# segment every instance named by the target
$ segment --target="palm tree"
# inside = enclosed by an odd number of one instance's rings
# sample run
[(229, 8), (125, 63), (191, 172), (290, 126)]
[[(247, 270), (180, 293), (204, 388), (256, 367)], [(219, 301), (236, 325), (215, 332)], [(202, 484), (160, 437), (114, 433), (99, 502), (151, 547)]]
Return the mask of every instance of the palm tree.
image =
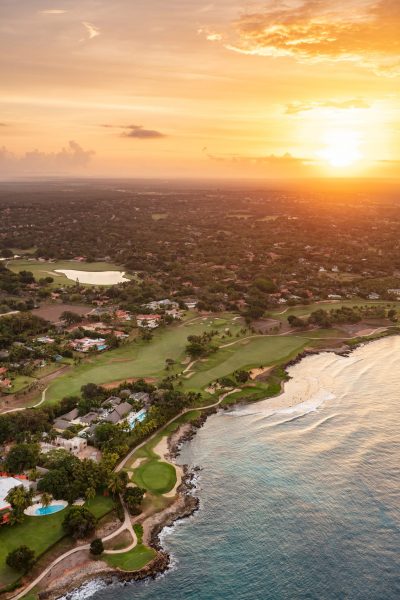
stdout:
[(126, 482), (121, 478), (120, 473), (113, 473), (115, 472), (111, 473), (108, 482), (108, 487), (111, 492), (114, 496), (116, 496), (120, 494), (125, 490), (126, 486)]
[(50, 505), (53, 500), (53, 498), (51, 494), (46, 492), (44, 492), (41, 497), (41, 499), (42, 507), (46, 508)]
[(96, 495), (96, 491), (93, 486), (90, 486), (86, 489), (85, 494), (85, 499), (88, 501), (93, 500)]

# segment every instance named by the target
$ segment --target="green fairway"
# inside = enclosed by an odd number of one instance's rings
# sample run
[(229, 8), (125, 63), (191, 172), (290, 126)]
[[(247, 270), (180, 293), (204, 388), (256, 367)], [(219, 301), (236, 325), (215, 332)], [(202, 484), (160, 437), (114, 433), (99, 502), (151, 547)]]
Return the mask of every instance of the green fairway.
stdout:
[(343, 306), (345, 307), (366, 306), (392, 306), (398, 309), (400, 308), (400, 302), (390, 301), (370, 301), (359, 298), (353, 300), (325, 301), (299, 306), (283, 308), (279, 310), (270, 312), (269, 315), (272, 318), (276, 318), (283, 321), (287, 321), (288, 316), (293, 315), (299, 317), (309, 316), (314, 311), (321, 309), (328, 311), (338, 309)]
[[(7, 566), (5, 561), (9, 552), (21, 545), (26, 545), (35, 551), (37, 558), (57, 542), (63, 538), (65, 534), (62, 528), (62, 523), (68, 509), (56, 513), (41, 517), (26, 517), (23, 523), (13, 526), (3, 525), (0, 530), (0, 588), (13, 582), (19, 579), (20, 574)], [(86, 504), (86, 505), (97, 518), (100, 518), (112, 510), (114, 506), (113, 500), (108, 497), (98, 496)]]
[(103, 554), (101, 559), (106, 561), (111, 567), (118, 568), (124, 571), (135, 571), (142, 568), (156, 556), (156, 552), (154, 549), (147, 547), (142, 544), (140, 544), (128, 552), (124, 553), (111, 555)]
[(136, 469), (135, 469), (133, 478), (135, 483), (139, 486), (153, 493), (162, 494), (167, 493), (172, 490), (176, 483), (176, 470), (172, 465), (155, 459), (152, 459), (147, 461)]
[[(54, 381), (48, 388), (46, 399), (48, 403), (54, 403), (59, 401), (65, 396), (79, 394), (81, 386), (89, 382), (99, 384), (137, 377), (157, 377), (165, 375), (165, 362), (168, 357), (179, 363), (184, 359), (187, 337), (193, 334), (198, 335), (214, 326), (214, 322), (219, 319), (213, 318), (198, 318), (157, 330), (151, 342), (136, 341), (126, 344), (115, 350), (91, 357), (89, 361), (83, 363)], [(233, 315), (224, 315), (224, 321), (234, 336), (240, 329), (240, 325), (237, 320), (233, 321)], [(177, 365), (181, 370), (185, 367)]]
[[(51, 287), (75, 285), (76, 282), (67, 278), (64, 274), (54, 272), (57, 270), (71, 270), (95, 272), (110, 271), (125, 271), (125, 267), (120, 267), (112, 263), (100, 262), (93, 262), (89, 263), (77, 261), (69, 261), (43, 262), (32, 260), (27, 260), (20, 259), (8, 261), (7, 265), (10, 270), (17, 273), (24, 270), (32, 272), (36, 279), (44, 278), (49, 276), (54, 278), (54, 282)], [(124, 275), (128, 278), (130, 276)]]
[(271, 365), (289, 359), (307, 344), (307, 338), (299, 338), (288, 336), (278, 336), (274, 337), (263, 336), (240, 340), (233, 345), (219, 350), (204, 362), (197, 362), (194, 368), (195, 374), (184, 382), (184, 389), (201, 389), (217, 379), (231, 374), (238, 369)]

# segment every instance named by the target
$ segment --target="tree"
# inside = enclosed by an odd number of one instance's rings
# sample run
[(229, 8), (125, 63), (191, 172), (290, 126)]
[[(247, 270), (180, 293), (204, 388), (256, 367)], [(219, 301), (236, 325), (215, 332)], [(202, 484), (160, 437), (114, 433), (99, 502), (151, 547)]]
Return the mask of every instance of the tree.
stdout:
[(87, 488), (85, 492), (85, 499), (88, 501), (94, 499), (94, 498), (96, 495), (96, 491), (94, 487), (91, 486)]
[(8, 554), (6, 560), (6, 564), (10, 567), (18, 571), (26, 573), (30, 570), (33, 565), (35, 561), (35, 552), (26, 545), (21, 545), (12, 551)]
[(140, 513), (140, 506), (143, 500), (144, 495), (146, 490), (139, 487), (130, 487), (125, 490), (123, 497), (124, 501), (126, 504), (131, 514), (135, 515)]
[(300, 318), (294, 315), (289, 315), (288, 318), (288, 322), (291, 327), (293, 327), (300, 328), (305, 327), (306, 323)]
[(25, 509), (29, 507), (32, 503), (33, 497), (33, 490), (27, 490), (22, 484), (21, 486), (17, 486), (10, 489), (5, 499), (11, 506), (13, 510), (10, 518), (11, 524), (23, 522), (24, 514)]
[(116, 473), (114, 472), (110, 474), (108, 482), (108, 488), (113, 495), (116, 496), (120, 494), (124, 493), (127, 485), (127, 476), (126, 472), (122, 472)]
[(90, 547), (90, 551), (93, 555), (97, 556), (102, 554), (104, 551), (104, 546), (101, 538), (96, 538), (91, 542)]
[(73, 506), (69, 511), (65, 517), (62, 524), (63, 528), (67, 534), (71, 535), (74, 539), (83, 538), (93, 533), (96, 524), (96, 520), (94, 516), (90, 511), (83, 507)]
[(244, 370), (238, 370), (234, 372), (234, 376), (235, 376), (237, 382), (241, 383), (245, 383), (249, 380), (250, 376), (249, 372)]
[(27, 469), (32, 469), (37, 466), (40, 449), (39, 444), (29, 444), (23, 443), (14, 445), (9, 452), (6, 458), (5, 463), (6, 470), (11, 473), (17, 474), (22, 472)]
[(53, 499), (52, 495), (46, 492), (44, 492), (41, 497), (41, 502), (43, 507), (48, 507), (51, 503)]
[(65, 311), (61, 313), (60, 318), (60, 319), (64, 321), (69, 325), (77, 324), (81, 322), (82, 322), (82, 317), (78, 314), (71, 311)]

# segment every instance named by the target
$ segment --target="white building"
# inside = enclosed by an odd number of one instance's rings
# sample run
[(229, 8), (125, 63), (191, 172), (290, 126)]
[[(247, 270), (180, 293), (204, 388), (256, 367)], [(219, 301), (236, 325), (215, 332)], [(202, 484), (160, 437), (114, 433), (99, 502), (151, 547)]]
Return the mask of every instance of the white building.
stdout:
[(61, 448), (74, 455), (77, 456), (84, 450), (87, 448), (87, 440), (84, 438), (76, 436), (70, 439), (65, 439), (58, 435), (55, 439), (54, 443), (42, 443), (41, 448), (43, 453), (46, 453), (56, 449), (60, 449)]
[(152, 329), (154, 329), (158, 327), (160, 323), (161, 317), (161, 315), (155, 314), (151, 314), (149, 315), (137, 315), (136, 319), (138, 327)]

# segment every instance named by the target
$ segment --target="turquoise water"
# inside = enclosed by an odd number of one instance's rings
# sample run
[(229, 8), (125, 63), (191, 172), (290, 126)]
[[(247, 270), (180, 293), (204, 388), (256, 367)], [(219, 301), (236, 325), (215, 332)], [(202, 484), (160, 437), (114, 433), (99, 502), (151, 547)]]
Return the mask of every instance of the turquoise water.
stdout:
[[(95, 600), (178, 600), (262, 600), (394, 600), (400, 597), (400, 338), (389, 338), (359, 349), (348, 358), (325, 354), (308, 358), (291, 369), (292, 378), (280, 400), (287, 408), (280, 408), (269, 401), (211, 417), (195, 438), (184, 447), (180, 461), (202, 466), (199, 482), (200, 511), (190, 519), (182, 521), (163, 536), (163, 544), (173, 556), (173, 568), (156, 580), (124, 587), (117, 585), (95, 591)], [(85, 598), (97, 588), (92, 584), (77, 595)]]
[(56, 513), (64, 509), (66, 507), (63, 505), (50, 505), (46, 507), (41, 507), (37, 509), (36, 508), (35, 515), (40, 516), (44, 516)]
[(130, 430), (134, 429), (134, 428), (138, 422), (142, 422), (146, 417), (147, 413), (146, 409), (141, 409), (140, 411), (132, 415), (128, 416), (128, 425)]

